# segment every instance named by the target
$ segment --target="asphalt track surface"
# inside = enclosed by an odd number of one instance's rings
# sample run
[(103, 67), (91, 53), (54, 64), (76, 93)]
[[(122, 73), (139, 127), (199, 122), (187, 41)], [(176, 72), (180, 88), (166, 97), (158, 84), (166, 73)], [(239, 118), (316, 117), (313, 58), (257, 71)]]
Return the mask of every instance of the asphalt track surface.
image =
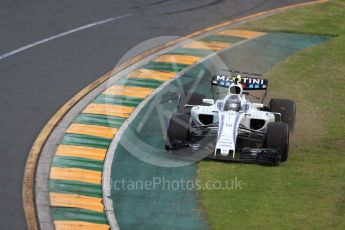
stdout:
[(111, 18), (116, 18), (107, 23), (66, 35), (44, 43), (0, 60), (0, 147), (1, 151), (0, 160), (0, 228), (5, 229), (26, 229), (22, 203), (22, 179), (27, 155), (33, 142), (43, 126), (56, 111), (69, 99), (84, 87), (112, 68), (127, 51), (137, 44), (146, 40), (160, 36), (183, 36), (197, 30), (231, 19), (303, 1), (263, 0), (186, 0), (147, 0), (105, 1), (79, 0), (71, 1), (63, 0), (59, 1), (47, 0), (1, 0), (0, 5), (0, 56), (24, 46), (61, 33), (86, 25)]

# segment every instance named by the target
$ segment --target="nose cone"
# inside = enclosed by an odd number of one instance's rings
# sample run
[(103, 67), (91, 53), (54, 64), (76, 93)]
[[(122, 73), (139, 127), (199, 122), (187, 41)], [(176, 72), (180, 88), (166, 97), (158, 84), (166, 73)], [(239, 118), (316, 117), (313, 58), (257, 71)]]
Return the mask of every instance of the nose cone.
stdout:
[(224, 156), (225, 157), (229, 155), (229, 150), (221, 150), (220, 152), (221, 156)]

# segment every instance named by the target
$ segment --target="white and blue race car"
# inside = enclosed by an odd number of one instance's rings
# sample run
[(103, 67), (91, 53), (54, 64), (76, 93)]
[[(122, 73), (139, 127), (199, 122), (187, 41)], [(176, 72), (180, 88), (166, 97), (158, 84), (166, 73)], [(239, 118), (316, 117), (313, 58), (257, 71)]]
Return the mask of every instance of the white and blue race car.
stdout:
[[(182, 149), (194, 153), (204, 149), (211, 150), (207, 157), (216, 159), (240, 162), (267, 164), (276, 165), (288, 159), (289, 145), (289, 136), (295, 125), (296, 106), (294, 101), (286, 99), (271, 99), (268, 105), (262, 104), (267, 94), (268, 80), (257, 74), (242, 73), (237, 71), (229, 71), (229, 74), (220, 74), (212, 77), (211, 85), (212, 99), (206, 99), (203, 94), (193, 93), (181, 94), (177, 108), (177, 113), (172, 114), (169, 120), (165, 140), (165, 148), (170, 151), (178, 151)], [(264, 95), (261, 99), (254, 95), (257, 91), (263, 91)], [(249, 101), (249, 97), (260, 99), (259, 103)]]

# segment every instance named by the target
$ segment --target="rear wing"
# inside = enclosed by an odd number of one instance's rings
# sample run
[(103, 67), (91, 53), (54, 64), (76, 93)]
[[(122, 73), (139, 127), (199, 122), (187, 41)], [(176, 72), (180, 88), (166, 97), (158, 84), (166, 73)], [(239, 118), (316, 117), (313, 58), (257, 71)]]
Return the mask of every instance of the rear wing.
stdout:
[[(212, 79), (211, 84), (214, 85), (228, 88), (234, 81), (238, 81), (242, 84), (243, 90), (267, 90), (268, 84), (268, 80), (263, 78), (262, 75), (253, 73), (242, 72), (230, 70), (228, 70), (229, 74), (218, 74), (213, 76)], [(237, 77), (239, 74), (241, 77), (239, 80)]]

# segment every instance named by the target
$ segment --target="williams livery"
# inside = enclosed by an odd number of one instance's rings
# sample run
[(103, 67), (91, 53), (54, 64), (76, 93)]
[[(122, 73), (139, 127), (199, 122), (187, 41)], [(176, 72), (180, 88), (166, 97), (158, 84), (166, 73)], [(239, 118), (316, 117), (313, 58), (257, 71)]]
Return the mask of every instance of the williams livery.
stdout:
[[(196, 93), (180, 94), (179, 100), (177, 108), (177, 113), (172, 114), (168, 123), (165, 144), (166, 149), (173, 152), (183, 149), (185, 153), (197, 154), (197, 152), (207, 149), (210, 150), (208, 157), (216, 159), (233, 161), (276, 165), (288, 159), (289, 143), (289, 135), (294, 128), (295, 122), (296, 106), (294, 101), (286, 99), (271, 99), (267, 106), (263, 102), (267, 94), (268, 80), (257, 74), (242, 73), (237, 71), (229, 71), (229, 74), (219, 74), (212, 77), (210, 88), (210, 92), (213, 98), (207, 99), (204, 94)], [(263, 92), (263, 96), (258, 97), (259, 90)], [(251, 102), (250, 98), (258, 100), (260, 102)]]
[[(267, 89), (268, 79), (258, 78), (242, 77), (242, 75), (237, 75), (241, 78), (239, 80), (244, 90), (258, 90)], [(223, 75), (215, 75), (212, 80), (212, 84), (225, 87), (230, 87), (231, 82), (232, 84), (232, 78), (234, 77)], [(258, 74), (255, 75), (258, 76)]]

